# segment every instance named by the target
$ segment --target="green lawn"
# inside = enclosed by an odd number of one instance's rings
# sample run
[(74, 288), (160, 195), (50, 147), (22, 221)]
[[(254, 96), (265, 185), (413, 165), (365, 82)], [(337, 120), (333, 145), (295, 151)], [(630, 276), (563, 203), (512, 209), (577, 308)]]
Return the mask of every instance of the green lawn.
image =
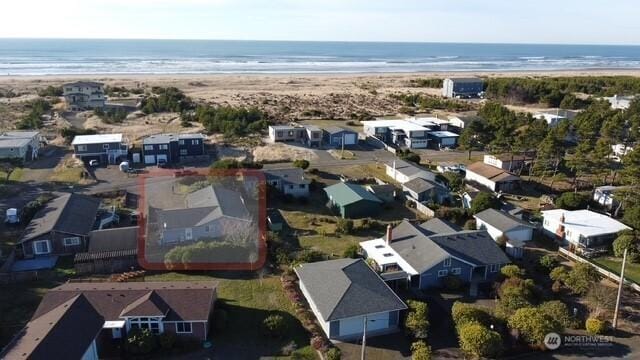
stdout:
[[(607, 257), (602, 257), (591, 260), (595, 263), (619, 275), (621, 270), (622, 260), (621, 258)], [(640, 284), (640, 264), (635, 263), (627, 262), (625, 269), (625, 278), (634, 282), (637, 284)]]
[[(285, 297), (279, 277), (270, 275), (259, 278), (248, 275), (238, 274), (232, 276), (224, 273), (204, 273), (198, 274), (173, 272), (157, 275), (147, 276), (145, 281), (215, 280), (219, 282), (217, 308), (226, 310), (228, 315), (228, 322), (226, 330), (217, 332), (214, 330), (213, 341), (217, 349), (223, 354), (235, 354), (239, 358), (255, 358), (278, 355), (282, 347), (294, 340), (298, 347), (306, 351), (309, 346), (309, 336), (295, 316), (293, 307), (289, 299)], [(262, 330), (262, 320), (272, 314), (278, 314), (284, 317), (287, 324), (287, 333), (281, 338), (274, 338), (264, 334)]]
[(22, 168), (15, 168), (11, 173), (8, 179), (7, 178), (7, 173), (3, 171), (0, 171), (0, 182), (9, 181), (20, 181), (24, 173), (24, 169)]

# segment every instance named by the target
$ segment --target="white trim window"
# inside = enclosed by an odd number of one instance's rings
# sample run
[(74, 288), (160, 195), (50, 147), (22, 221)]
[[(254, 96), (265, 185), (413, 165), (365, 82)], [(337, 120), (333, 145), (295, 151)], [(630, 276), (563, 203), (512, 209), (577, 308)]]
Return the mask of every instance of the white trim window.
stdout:
[(193, 238), (192, 228), (185, 228), (185, 239), (188, 240), (192, 240)]
[(185, 141), (183, 140), (179, 140), (179, 145), (184, 145), (185, 143)]
[(461, 268), (457, 267), (458, 268), (453, 268), (451, 269), (451, 273), (454, 275), (460, 275), (461, 273)]
[(448, 270), (439, 270), (438, 273), (438, 277), (444, 277), (448, 275)]
[(180, 154), (181, 156), (185, 156), (188, 155), (188, 149), (180, 149)]
[(51, 248), (49, 240), (38, 240), (33, 242), (33, 246), (34, 254), (37, 255), (48, 254), (51, 252)]
[(499, 264), (491, 264), (490, 267), (490, 272), (494, 273), (498, 271), (500, 266)]
[(192, 141), (192, 145), (197, 145), (199, 144), (199, 140), (197, 139), (193, 139)]
[(104, 150), (109, 150), (110, 146), (109, 144), (103, 144), (102, 146)]
[(77, 145), (77, 151), (82, 152), (86, 152), (87, 150), (87, 146), (85, 145)]
[(153, 145), (144, 145), (144, 150), (147, 151), (152, 151), (153, 149)]
[(159, 147), (160, 150), (168, 150), (168, 144), (160, 144)]
[(63, 245), (66, 246), (75, 246), (80, 245), (80, 237), (67, 237), (63, 239)]
[(445, 267), (450, 267), (451, 265), (451, 258), (446, 258), (445, 260), (444, 258), (443, 265)]
[(177, 322), (175, 323), (176, 327), (176, 332), (177, 334), (192, 333), (192, 323), (190, 322)]
[(143, 329), (149, 329), (155, 334), (159, 334), (162, 332), (160, 319), (152, 317), (151, 318), (143, 317), (138, 318), (133, 318), (129, 319), (129, 329), (137, 329), (135, 328)]

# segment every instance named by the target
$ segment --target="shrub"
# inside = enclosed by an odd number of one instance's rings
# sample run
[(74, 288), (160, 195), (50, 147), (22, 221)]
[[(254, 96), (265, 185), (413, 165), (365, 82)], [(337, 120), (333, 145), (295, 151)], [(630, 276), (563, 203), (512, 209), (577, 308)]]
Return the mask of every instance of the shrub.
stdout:
[(222, 309), (215, 309), (214, 312), (214, 326), (216, 330), (221, 331), (226, 329), (228, 320), (228, 315), (226, 310)]
[(336, 232), (343, 234), (350, 234), (352, 233), (354, 228), (354, 224), (353, 220), (347, 219), (339, 218), (336, 224)]
[(467, 230), (475, 230), (476, 228), (476, 221), (473, 219), (469, 219), (471, 220), (467, 220), (464, 224), (464, 229)]
[(276, 314), (272, 314), (274, 315), (270, 315), (263, 320), (263, 326), (266, 332), (270, 334), (275, 337), (279, 337), (282, 336), (285, 330), (286, 326), (283, 316)]
[(614, 256), (619, 257), (623, 257), (625, 249), (628, 249), (627, 254), (627, 259), (633, 262), (637, 262), (638, 258), (638, 239), (633, 231), (623, 231), (614, 241), (612, 246), (613, 250)]
[(500, 201), (492, 194), (487, 192), (481, 192), (472, 200), (470, 211), (472, 214), (476, 214), (480, 212), (490, 208), (499, 209), (501, 205)]
[(151, 353), (157, 346), (156, 339), (153, 333), (148, 329), (132, 329), (129, 333), (126, 342), (126, 350), (132, 354), (138, 355), (142, 355)]
[(555, 281), (564, 282), (568, 276), (568, 272), (565, 266), (558, 266), (554, 268), (553, 268), (549, 274), (551, 280)]
[(491, 319), (491, 314), (485, 309), (468, 304), (457, 301), (452, 305), (452, 317), (454, 322), (458, 327), (465, 324), (470, 323), (478, 323), (486, 325), (490, 323)]
[(324, 254), (318, 251), (309, 249), (304, 249), (298, 253), (297, 258), (296, 258), (298, 262), (307, 263), (315, 262), (320, 261), (324, 259)]
[(320, 350), (325, 344), (325, 343), (324, 339), (320, 336), (314, 336), (310, 339), (310, 343), (313, 348), (317, 350)]
[(607, 326), (606, 322), (604, 321), (598, 320), (600, 319), (590, 317), (586, 320), (585, 325), (586, 331), (590, 334), (595, 335), (599, 335), (605, 333)]
[(463, 325), (458, 328), (459, 342), (461, 350), (467, 355), (478, 358), (494, 358), (500, 355), (502, 351), (502, 340), (500, 334), (494, 331), (488, 329), (480, 324), (471, 322)]
[(421, 339), (426, 339), (429, 325), (429, 323), (427, 319), (428, 315), (428, 308), (426, 303), (420, 301), (412, 300), (408, 300), (407, 304), (409, 308), (409, 311), (405, 320), (405, 328), (414, 338)]
[(558, 328), (562, 327), (563, 328), (571, 327), (573, 324), (572, 318), (570, 317), (568, 309), (565, 303), (557, 300), (552, 301), (548, 301), (541, 304), (538, 308), (542, 313), (557, 323)]
[(556, 322), (538, 309), (534, 307), (526, 307), (517, 310), (514, 315), (509, 318), (508, 323), (509, 327), (519, 331), (524, 340), (531, 344), (541, 344), (548, 332), (560, 332), (561, 329)]
[(309, 167), (310, 164), (309, 161), (302, 159), (298, 159), (293, 162), (293, 166), (305, 170)]
[(542, 256), (539, 261), (540, 266), (545, 270), (543, 271), (549, 272), (558, 266), (559, 264), (558, 260), (556, 256), (551, 254), (547, 254), (547, 255)]
[(416, 341), (411, 344), (412, 360), (429, 360), (432, 358), (431, 347), (427, 345), (425, 341)]
[(520, 268), (516, 265), (504, 265), (500, 270), (501, 274), (508, 278), (522, 278), (525, 274), (525, 270)]
[(358, 258), (359, 254), (358, 253), (358, 246), (354, 244), (352, 244), (348, 246), (343, 253), (343, 257), (346, 258), (350, 258), (354, 259)]
[(568, 210), (574, 210), (583, 209), (587, 207), (589, 201), (589, 197), (583, 194), (572, 192), (565, 192), (558, 197), (555, 202), (555, 207)]
[(170, 331), (166, 331), (159, 335), (158, 336), (158, 341), (160, 345), (161, 348), (166, 349), (172, 349), (176, 343), (177, 337), (175, 333)]
[(554, 281), (552, 285), (552, 292), (557, 293), (559, 293), (561, 291), (562, 287), (562, 283), (559, 281)]
[(443, 279), (443, 283), (446, 289), (451, 290), (458, 290), (462, 288), (463, 282), (458, 276), (454, 275), (448, 275)]
[(530, 306), (533, 298), (533, 292), (534, 286), (532, 280), (529, 279), (525, 280), (518, 278), (509, 278), (503, 282), (498, 290), (498, 292), (500, 299), (496, 308), (496, 313), (501, 317), (506, 319), (519, 309)]
[(584, 295), (594, 283), (600, 280), (600, 276), (598, 272), (590, 264), (584, 263), (577, 263), (569, 273), (565, 281), (565, 285), (571, 289), (574, 294)]
[(586, 302), (588, 307), (591, 312), (592, 316), (598, 317), (603, 311), (612, 310), (615, 306), (616, 297), (616, 293), (606, 286), (599, 284), (594, 284), (588, 291), (585, 297)]
[(325, 352), (326, 360), (340, 360), (341, 358), (341, 352), (339, 348), (333, 347)]

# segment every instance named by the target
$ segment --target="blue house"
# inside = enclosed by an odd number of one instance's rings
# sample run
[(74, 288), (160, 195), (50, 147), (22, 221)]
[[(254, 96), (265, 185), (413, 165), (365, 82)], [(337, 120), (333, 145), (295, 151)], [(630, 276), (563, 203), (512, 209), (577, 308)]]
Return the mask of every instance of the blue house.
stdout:
[(447, 148), (453, 148), (457, 146), (458, 142), (459, 135), (455, 133), (448, 131), (433, 131), (428, 133), (429, 140), (429, 144), (434, 148), (438, 149)]
[(432, 219), (420, 225), (413, 224), (405, 220), (393, 229), (389, 229), (385, 239), (376, 239), (360, 243), (366, 257), (373, 260), (381, 273), (403, 271), (411, 287), (422, 289), (445, 286), (443, 280), (450, 276), (456, 276), (465, 283), (478, 284), (492, 282), (499, 273), (501, 267), (511, 261), (486, 231), (467, 231), (440, 219)]
[(346, 128), (334, 126), (333, 127), (324, 128), (324, 142), (330, 146), (337, 147), (341, 147), (343, 142), (345, 146), (357, 145), (358, 141), (358, 134), (354, 131)]
[(178, 163), (187, 158), (201, 156), (205, 154), (205, 149), (204, 144), (205, 136), (201, 134), (158, 134), (146, 137), (143, 141), (143, 146), (144, 164), (151, 165), (160, 163), (173, 164)]

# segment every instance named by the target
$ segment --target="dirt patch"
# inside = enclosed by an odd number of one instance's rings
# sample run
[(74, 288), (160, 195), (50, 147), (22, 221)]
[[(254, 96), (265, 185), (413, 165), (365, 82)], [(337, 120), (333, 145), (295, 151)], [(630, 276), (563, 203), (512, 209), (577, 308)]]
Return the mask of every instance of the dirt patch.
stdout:
[(65, 183), (85, 185), (95, 183), (95, 180), (88, 174), (82, 161), (71, 156), (67, 156), (55, 167), (52, 174), (49, 179), (52, 181)]
[(312, 161), (317, 159), (318, 157), (313, 150), (298, 146), (294, 146), (282, 143), (276, 143), (274, 144), (268, 144), (254, 148), (252, 152), (253, 160), (257, 162), (263, 161), (272, 162), (282, 161), (282, 162), (298, 160), (298, 159)]

